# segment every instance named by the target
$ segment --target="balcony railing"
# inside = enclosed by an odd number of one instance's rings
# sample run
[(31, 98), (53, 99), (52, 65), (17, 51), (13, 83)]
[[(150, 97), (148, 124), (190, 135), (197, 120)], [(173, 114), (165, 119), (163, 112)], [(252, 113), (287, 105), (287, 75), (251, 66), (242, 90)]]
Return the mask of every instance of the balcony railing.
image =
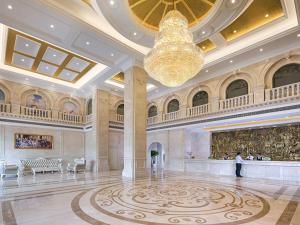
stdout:
[(81, 115), (76, 115), (72, 114), (62, 113), (60, 111), (59, 115), (59, 119), (65, 122), (80, 123), (82, 123), (83, 122), (82, 117)]
[(10, 104), (0, 103), (0, 112), (3, 113), (10, 113), (11, 112), (11, 108)]
[(240, 96), (223, 100), (220, 100), (219, 105), (219, 109), (222, 110), (235, 109), (246, 106), (253, 104), (253, 94), (248, 94), (246, 95)]
[[(297, 98), (300, 98), (300, 82), (276, 88), (265, 90), (265, 98), (259, 100), (256, 106), (254, 103), (254, 94), (249, 94), (229, 99), (221, 100), (220, 101), (194, 107), (187, 108), (183, 108), (178, 111), (167, 113), (160, 113), (156, 116), (147, 118), (147, 124), (152, 125), (182, 120), (194, 119), (211, 115), (218, 113), (224, 113), (224, 111), (230, 111), (243, 109), (243, 107), (251, 107), (262, 106), (262, 103), (267, 104), (274, 103), (278, 104), (276, 100), (293, 101)], [(58, 123), (77, 124), (83, 124), (92, 122), (93, 118), (93, 115), (79, 115), (69, 114), (53, 110), (46, 110), (27, 107), (23, 106), (0, 103), (0, 116), (28, 119), (35, 119)], [(122, 123), (124, 122), (124, 115), (120, 115), (110, 111), (110, 121)]]
[(296, 83), (283, 86), (275, 88), (265, 90), (265, 95), (266, 101), (272, 101), (284, 99), (292, 97), (300, 97), (300, 82), (298, 83)]
[(24, 115), (37, 118), (51, 118), (52, 116), (51, 111), (49, 110), (39, 109), (27, 107), (23, 107), (22, 105), (21, 110), (21, 114)]
[(158, 116), (148, 117), (147, 120), (147, 124), (150, 125), (154, 124), (158, 122), (159, 116), (157, 115)]
[(194, 117), (202, 115), (209, 113), (209, 104), (204, 104), (206, 105), (194, 106), (196, 107), (187, 108), (187, 117)]
[(181, 118), (182, 114), (182, 111), (180, 110), (178, 111), (172, 112), (164, 114), (163, 115), (163, 121), (173, 121)]
[(118, 122), (124, 122), (124, 115), (117, 114), (113, 113), (111, 113), (110, 118), (111, 121)]
[(85, 117), (85, 122), (87, 123), (91, 123), (93, 118), (93, 115), (91, 114), (87, 115)]

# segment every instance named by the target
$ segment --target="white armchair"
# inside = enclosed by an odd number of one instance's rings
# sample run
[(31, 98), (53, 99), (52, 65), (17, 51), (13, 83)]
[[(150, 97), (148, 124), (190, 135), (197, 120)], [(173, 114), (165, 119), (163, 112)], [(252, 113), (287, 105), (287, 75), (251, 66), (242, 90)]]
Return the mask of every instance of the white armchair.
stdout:
[(18, 171), (18, 166), (16, 165), (7, 165), (7, 163), (3, 160), (1, 160), (0, 165), (0, 170), (1, 178), (3, 178), (7, 176), (14, 176), (18, 177), (19, 175)]
[(68, 163), (67, 167), (67, 171), (70, 172), (78, 173), (79, 172), (84, 172), (85, 170), (86, 162), (84, 158), (79, 158), (81, 159), (74, 159), (74, 162), (72, 163)]

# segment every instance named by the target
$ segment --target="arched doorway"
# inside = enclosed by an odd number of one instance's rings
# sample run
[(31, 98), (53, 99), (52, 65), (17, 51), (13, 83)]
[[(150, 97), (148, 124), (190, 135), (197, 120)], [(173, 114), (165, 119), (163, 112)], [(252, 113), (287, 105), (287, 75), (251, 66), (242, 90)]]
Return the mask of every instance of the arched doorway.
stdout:
[[(162, 144), (158, 142), (154, 142), (149, 145), (148, 150), (147, 158), (149, 163), (149, 167), (154, 168), (162, 169), (164, 168), (165, 160), (165, 152), (164, 152)], [(154, 157), (151, 157), (152, 154), (153, 156), (154, 151), (156, 151), (158, 155)]]

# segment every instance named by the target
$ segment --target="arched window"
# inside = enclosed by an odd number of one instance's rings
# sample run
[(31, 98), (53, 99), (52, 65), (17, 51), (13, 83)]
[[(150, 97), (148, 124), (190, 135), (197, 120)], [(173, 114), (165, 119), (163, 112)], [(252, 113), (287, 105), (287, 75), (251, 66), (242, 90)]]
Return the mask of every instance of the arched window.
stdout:
[(0, 88), (0, 103), (5, 103), (5, 94)]
[(44, 100), (42, 96), (37, 94), (32, 94), (28, 96), (26, 100), (26, 106), (32, 108), (41, 109), (45, 109), (46, 107), (45, 101)]
[(155, 105), (151, 106), (148, 110), (148, 117), (152, 117), (157, 116), (157, 107)]
[(226, 91), (226, 99), (230, 98), (239, 97), (237, 96), (247, 95), (248, 93), (248, 85), (247, 81), (241, 79), (233, 81), (227, 88)]
[(167, 109), (167, 111), (168, 113), (178, 111), (179, 109), (179, 101), (176, 99), (171, 100), (168, 104)]
[(92, 113), (92, 99), (89, 99), (87, 105), (87, 115), (93, 114)]
[(208, 104), (208, 93), (204, 91), (200, 91), (194, 95), (192, 101), (192, 105), (193, 107), (203, 105)]
[(117, 114), (120, 115), (124, 115), (124, 104), (120, 104), (117, 108)]
[(289, 64), (282, 67), (275, 72), (273, 78), (273, 88), (279, 87), (282, 86), (300, 82), (300, 64), (292, 63), (294, 64)]

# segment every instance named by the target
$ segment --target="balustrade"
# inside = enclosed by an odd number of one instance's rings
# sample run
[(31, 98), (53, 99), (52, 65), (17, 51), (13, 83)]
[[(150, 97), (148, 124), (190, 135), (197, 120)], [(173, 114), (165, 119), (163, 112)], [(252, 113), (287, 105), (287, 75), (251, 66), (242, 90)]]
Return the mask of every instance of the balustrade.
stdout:
[(10, 104), (0, 103), (0, 112), (3, 113), (10, 113), (11, 112), (11, 108)]
[(158, 122), (158, 116), (154, 116), (152, 117), (148, 117), (147, 120), (147, 124), (149, 125), (154, 124)]
[(178, 111), (167, 113), (163, 115), (163, 121), (173, 121), (181, 118), (182, 112), (183, 111), (179, 110)]
[[(16, 114), (12, 113), (12, 109), (10, 104), (0, 103), (0, 113), (7, 113), (7, 116), (19, 116), (24, 118), (27, 117), (33, 119), (39, 119), (57, 122), (75, 123), (77, 124), (84, 123), (88, 123), (92, 122), (93, 115), (85, 115), (87, 116), (69, 114), (61, 112), (58, 112), (58, 116), (50, 110), (39, 109), (28, 107), (20, 106), (20, 114)], [(158, 124), (162, 122), (169, 122), (183, 119), (187, 119), (197, 117), (209, 115), (211, 112), (211, 103), (207, 104), (194, 107), (186, 108), (183, 107), (181, 110), (173, 112), (163, 114), (159, 114), (155, 116), (147, 118), (147, 124), (150, 125)], [(275, 88), (265, 90), (265, 103), (266, 103), (282, 99), (294, 98), (295, 97), (300, 97), (300, 82), (292, 84)], [(254, 96), (252, 93), (250, 94), (236, 97), (219, 101), (219, 111), (240, 109), (245, 106), (254, 105)], [(122, 123), (124, 122), (124, 115), (120, 115), (115, 113), (111, 113), (110, 121), (114, 121)]]
[(49, 110), (40, 109), (28, 107), (23, 107), (22, 105), (21, 110), (21, 114), (24, 115), (32, 117), (41, 118), (51, 118), (52, 114), (51, 116), (51, 111)]
[(62, 113), (60, 111), (59, 116), (59, 117), (62, 121), (69, 122), (77, 123), (81, 123), (83, 122), (82, 120), (82, 116), (80, 115), (76, 115), (72, 114)]
[(91, 113), (90, 115), (86, 115), (85, 118), (85, 122), (88, 123), (92, 122), (93, 115)]
[(298, 83), (296, 83), (283, 86), (275, 88), (265, 90), (265, 95), (266, 101), (271, 101), (283, 99), (292, 97), (296, 97), (300, 96), (300, 82)]
[(196, 107), (187, 108), (187, 117), (194, 117), (207, 114), (209, 111), (209, 104), (204, 104), (206, 105), (194, 106)]
[(234, 109), (249, 105), (253, 104), (253, 94), (249, 94), (241, 96), (240, 96), (223, 100), (220, 100), (219, 109), (222, 110)]

